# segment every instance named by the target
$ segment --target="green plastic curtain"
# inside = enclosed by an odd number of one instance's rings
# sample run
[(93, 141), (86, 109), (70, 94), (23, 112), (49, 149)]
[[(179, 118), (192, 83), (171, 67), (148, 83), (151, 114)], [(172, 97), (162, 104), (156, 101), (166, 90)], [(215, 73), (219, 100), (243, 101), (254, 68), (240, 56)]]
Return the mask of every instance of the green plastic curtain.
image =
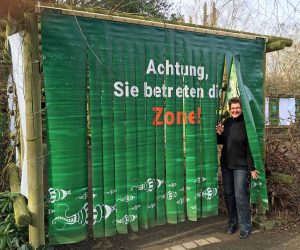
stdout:
[[(220, 93), (224, 73), (229, 76), (234, 58), (239, 58), (234, 62), (237, 82), (245, 111), (251, 149), (260, 172), (263, 173), (262, 150), (263, 127), (262, 118), (263, 81), (265, 40), (261, 39), (250, 40), (132, 24), (64, 15), (52, 10), (44, 10), (42, 14), (42, 39), (47, 117), (47, 142), (49, 146), (49, 187), (48, 226), (50, 242), (59, 244), (79, 241), (86, 238), (88, 221), (92, 224), (94, 237), (103, 237), (145, 229), (151, 226), (199, 219), (218, 214), (218, 166), (215, 127), (219, 119)], [(267, 208), (264, 174), (260, 182), (252, 185), (253, 203), (260, 199)], [(88, 148), (88, 124), (90, 124), (91, 144)], [(87, 177), (89, 161), (91, 165), (91, 178)]]

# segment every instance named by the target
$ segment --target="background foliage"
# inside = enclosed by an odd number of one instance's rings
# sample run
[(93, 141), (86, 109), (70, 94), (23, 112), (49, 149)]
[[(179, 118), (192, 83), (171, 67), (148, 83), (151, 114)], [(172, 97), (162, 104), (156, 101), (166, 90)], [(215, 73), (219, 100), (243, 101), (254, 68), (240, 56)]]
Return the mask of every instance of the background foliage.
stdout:
[(7, 191), (0, 193), (0, 249), (31, 249), (26, 242), (28, 237), (28, 233), (27, 228), (18, 228), (15, 223), (14, 215), (13, 210), (13, 203), (14, 199), (20, 194), (11, 193)]

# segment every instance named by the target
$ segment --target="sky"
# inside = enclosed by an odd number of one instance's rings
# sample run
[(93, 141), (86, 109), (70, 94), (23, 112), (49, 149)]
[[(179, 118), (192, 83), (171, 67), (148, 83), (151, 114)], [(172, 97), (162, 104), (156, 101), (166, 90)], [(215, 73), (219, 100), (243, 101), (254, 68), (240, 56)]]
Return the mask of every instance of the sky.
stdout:
[[(219, 27), (245, 31), (270, 35), (293, 37), (300, 37), (300, 0), (215, 0), (218, 14), (218, 25)], [(207, 2), (208, 9), (208, 13), (210, 13), (211, 5), (212, 0), (172, 0), (175, 10), (179, 10), (185, 17), (185, 20), (188, 21), (190, 16), (192, 17), (193, 23), (202, 24), (203, 8), (204, 3)]]

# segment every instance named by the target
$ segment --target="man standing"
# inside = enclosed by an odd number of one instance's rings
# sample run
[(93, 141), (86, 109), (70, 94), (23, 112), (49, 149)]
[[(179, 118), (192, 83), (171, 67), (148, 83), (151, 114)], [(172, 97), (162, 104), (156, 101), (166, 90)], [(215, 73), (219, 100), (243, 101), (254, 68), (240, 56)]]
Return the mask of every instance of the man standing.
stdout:
[(253, 158), (250, 150), (240, 99), (235, 97), (229, 100), (229, 109), (230, 117), (225, 120), (223, 124), (218, 124), (216, 127), (217, 138), (218, 144), (223, 144), (221, 155), (221, 164), (223, 183), (225, 201), (229, 218), (228, 227), (226, 231), (228, 234), (232, 234), (236, 232), (237, 226), (239, 223), (240, 233), (240, 239), (247, 239), (251, 233), (251, 218), (249, 196), (249, 188), (248, 181), (249, 171), (254, 179), (258, 178), (259, 172), (255, 170)]

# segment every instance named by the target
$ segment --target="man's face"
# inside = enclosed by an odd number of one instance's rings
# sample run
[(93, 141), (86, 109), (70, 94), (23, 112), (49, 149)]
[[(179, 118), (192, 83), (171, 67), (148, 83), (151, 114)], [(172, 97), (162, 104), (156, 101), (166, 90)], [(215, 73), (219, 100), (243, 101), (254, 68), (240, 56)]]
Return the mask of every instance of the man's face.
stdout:
[(241, 115), (242, 111), (242, 109), (239, 103), (232, 103), (230, 107), (230, 113), (232, 118), (236, 118)]

